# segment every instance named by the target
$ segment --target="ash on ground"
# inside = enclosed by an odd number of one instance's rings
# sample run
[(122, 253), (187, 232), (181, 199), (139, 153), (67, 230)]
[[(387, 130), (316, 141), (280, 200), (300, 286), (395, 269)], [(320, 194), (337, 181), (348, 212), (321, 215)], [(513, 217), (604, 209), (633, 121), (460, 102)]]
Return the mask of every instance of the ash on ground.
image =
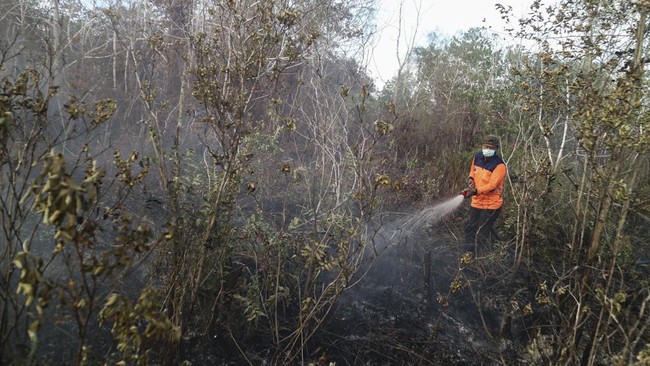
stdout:
[(459, 245), (459, 235), (442, 222), (434, 226), (417, 228), (382, 248), (364, 277), (357, 285), (347, 290), (325, 328), (326, 339), (321, 340), (322, 357), (341, 365), (393, 365), (397, 364), (438, 365), (469, 365), (526, 364), (525, 356), (533, 320), (524, 306), (534, 300), (534, 289), (525, 288), (529, 282), (524, 274), (512, 270), (513, 261), (505, 244), (497, 243), (473, 253), (465, 252)]

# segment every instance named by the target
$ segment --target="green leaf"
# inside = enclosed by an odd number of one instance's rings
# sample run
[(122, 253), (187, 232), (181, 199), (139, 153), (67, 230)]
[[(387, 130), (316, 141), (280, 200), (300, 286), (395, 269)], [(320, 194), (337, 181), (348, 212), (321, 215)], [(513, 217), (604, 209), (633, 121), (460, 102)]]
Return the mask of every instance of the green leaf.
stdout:
[(37, 341), (37, 332), (40, 327), (40, 320), (36, 320), (31, 323), (30, 324), (28, 328), (28, 335), (31, 341), (31, 342), (36, 343)]

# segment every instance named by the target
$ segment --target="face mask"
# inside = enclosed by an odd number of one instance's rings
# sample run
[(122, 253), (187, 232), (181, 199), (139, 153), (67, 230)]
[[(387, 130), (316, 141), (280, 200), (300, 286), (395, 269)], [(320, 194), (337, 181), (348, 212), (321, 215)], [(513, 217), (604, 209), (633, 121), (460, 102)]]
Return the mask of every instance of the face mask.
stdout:
[(482, 149), (483, 156), (486, 157), (491, 157), (495, 155), (495, 150), (491, 149)]

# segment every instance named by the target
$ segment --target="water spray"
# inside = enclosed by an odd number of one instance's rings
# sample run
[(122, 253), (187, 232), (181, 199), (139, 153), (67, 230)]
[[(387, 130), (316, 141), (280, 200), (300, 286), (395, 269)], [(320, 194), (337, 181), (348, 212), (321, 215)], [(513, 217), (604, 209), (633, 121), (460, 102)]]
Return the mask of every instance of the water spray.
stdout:
[(445, 216), (456, 210), (462, 203), (465, 198), (462, 194), (456, 196), (441, 203), (423, 209), (414, 215), (403, 224), (402, 229), (408, 232), (419, 229), (424, 226), (430, 226), (438, 222)]
[(380, 239), (380, 248), (397, 244), (403, 239), (407, 238), (422, 228), (432, 226), (457, 209), (461, 205), (465, 198), (462, 193), (445, 201), (425, 208), (415, 213), (406, 215), (403, 218), (383, 224), (379, 234)]

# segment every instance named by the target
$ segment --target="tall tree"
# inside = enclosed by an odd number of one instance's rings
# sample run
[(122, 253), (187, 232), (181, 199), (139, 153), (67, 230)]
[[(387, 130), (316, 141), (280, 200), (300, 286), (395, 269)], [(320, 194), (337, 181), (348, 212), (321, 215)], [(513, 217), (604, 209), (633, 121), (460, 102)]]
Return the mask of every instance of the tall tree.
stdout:
[[(553, 289), (563, 289), (551, 296), (558, 324), (550, 337), (555, 352), (536, 355), (550, 362), (597, 364), (603, 359), (626, 365), (636, 358), (643, 358), (647, 335), (648, 313), (633, 310), (648, 307), (647, 280), (632, 279), (624, 273), (634, 270), (634, 259), (647, 249), (647, 235), (638, 231), (638, 218), (647, 215), (647, 204), (636, 198), (647, 190), (648, 133), (647, 80), (644, 69), (648, 41), (646, 29), (649, 4), (620, 1), (561, 1), (549, 7), (537, 2), (532, 5), (533, 16), (522, 21), (521, 36), (537, 42), (542, 47), (525, 62), (517, 74), (523, 89), (522, 109), (531, 113), (521, 122), (523, 157), (521, 169), (531, 177), (517, 194), (518, 222), (522, 223), (520, 251), (528, 244), (531, 251), (539, 253), (540, 240), (557, 250), (563, 259), (562, 272), (551, 276), (554, 280)], [(621, 336), (622, 342), (615, 341), (614, 333)]]

